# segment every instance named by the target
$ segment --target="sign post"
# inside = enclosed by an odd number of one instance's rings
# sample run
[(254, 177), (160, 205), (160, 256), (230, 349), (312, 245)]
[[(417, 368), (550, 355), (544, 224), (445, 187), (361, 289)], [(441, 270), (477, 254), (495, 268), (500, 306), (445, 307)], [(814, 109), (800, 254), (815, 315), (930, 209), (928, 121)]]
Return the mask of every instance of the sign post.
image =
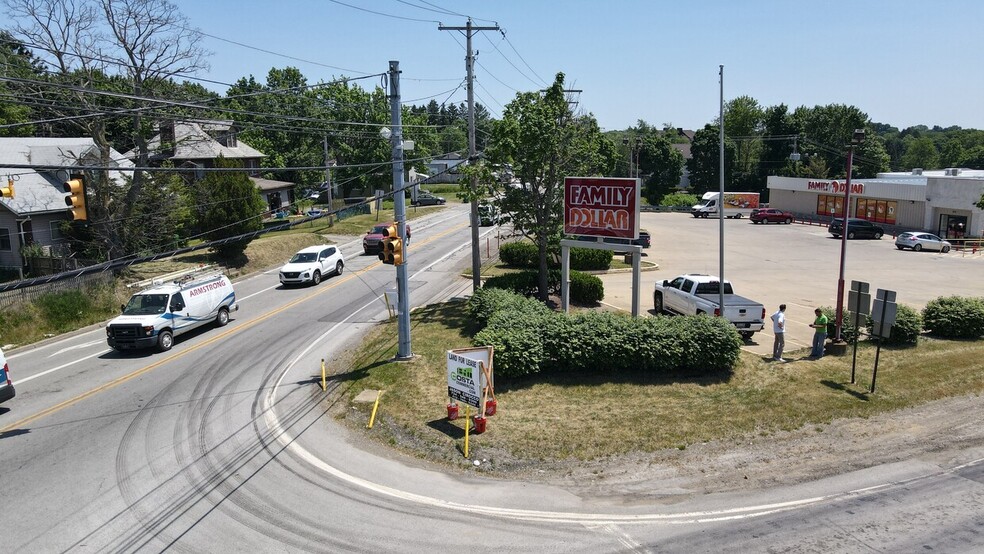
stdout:
[(878, 337), (878, 341), (870, 389), (871, 394), (875, 392), (875, 385), (881, 345), (883, 338), (889, 338), (891, 334), (891, 329), (896, 320), (897, 313), (896, 292), (878, 288), (872, 314), (873, 322), (873, 335)]
[(855, 339), (854, 343), (851, 376), (851, 384), (855, 384), (856, 381), (855, 376), (858, 337), (860, 339), (859, 322), (860, 315), (867, 315), (870, 313), (871, 299), (869, 292), (869, 283), (852, 280), (848, 298), (848, 308), (854, 315), (854, 329), (858, 336)]

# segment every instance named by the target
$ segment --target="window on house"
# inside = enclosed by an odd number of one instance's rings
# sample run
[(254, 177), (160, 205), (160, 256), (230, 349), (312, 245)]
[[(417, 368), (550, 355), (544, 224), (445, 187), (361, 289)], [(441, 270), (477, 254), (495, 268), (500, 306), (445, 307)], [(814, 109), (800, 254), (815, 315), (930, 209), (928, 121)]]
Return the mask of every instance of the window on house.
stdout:
[(49, 221), (50, 239), (52, 243), (59, 241), (65, 237), (61, 231), (61, 221)]
[(9, 229), (5, 228), (0, 228), (0, 250), (5, 251), (11, 251), (11, 245)]

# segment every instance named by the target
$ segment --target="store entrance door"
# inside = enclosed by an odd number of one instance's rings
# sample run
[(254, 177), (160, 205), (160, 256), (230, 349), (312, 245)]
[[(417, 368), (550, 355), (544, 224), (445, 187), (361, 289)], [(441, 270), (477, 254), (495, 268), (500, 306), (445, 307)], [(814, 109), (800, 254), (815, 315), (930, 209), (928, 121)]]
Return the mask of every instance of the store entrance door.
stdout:
[(955, 239), (964, 238), (967, 225), (967, 217), (963, 216), (944, 214), (940, 214), (939, 226), (936, 232), (940, 236), (946, 239)]

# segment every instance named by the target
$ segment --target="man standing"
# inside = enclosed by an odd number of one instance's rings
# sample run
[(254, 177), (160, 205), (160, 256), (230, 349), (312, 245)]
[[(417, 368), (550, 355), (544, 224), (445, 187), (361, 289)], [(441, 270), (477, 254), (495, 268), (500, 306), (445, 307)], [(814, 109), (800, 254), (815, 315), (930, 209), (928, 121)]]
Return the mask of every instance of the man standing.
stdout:
[(819, 359), (823, 356), (825, 340), (827, 335), (828, 319), (820, 308), (816, 308), (815, 313), (816, 317), (815, 322), (811, 325), (815, 330), (812, 346), (811, 358)]
[(771, 318), (773, 322), (773, 331), (775, 337), (773, 351), (773, 361), (786, 362), (782, 357), (784, 346), (784, 337), (785, 317), (784, 312), (786, 308), (786, 304), (781, 304), (778, 311), (772, 314)]

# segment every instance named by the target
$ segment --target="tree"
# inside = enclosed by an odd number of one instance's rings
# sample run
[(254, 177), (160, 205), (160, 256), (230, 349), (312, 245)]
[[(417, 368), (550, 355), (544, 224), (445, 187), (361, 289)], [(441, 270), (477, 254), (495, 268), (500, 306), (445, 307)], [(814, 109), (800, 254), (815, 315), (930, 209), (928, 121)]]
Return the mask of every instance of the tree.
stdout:
[[(719, 127), (708, 124), (703, 129), (696, 131), (691, 148), (691, 159), (687, 161), (692, 192), (699, 196), (706, 192), (719, 190), (720, 182), (720, 146)], [(734, 142), (726, 138), (725, 143), (725, 190), (737, 190), (731, 187), (734, 172), (736, 148)]]
[[(216, 241), (262, 229), (261, 215), (265, 207), (259, 192), (244, 170), (243, 172), (209, 172), (206, 177), (194, 185), (199, 198), (207, 198), (208, 202), (199, 203), (199, 224), (207, 240)], [(218, 245), (215, 250), (220, 257), (226, 260), (234, 260), (244, 252), (251, 239), (245, 239)], [(235, 168), (242, 167), (241, 161), (228, 160), (220, 156), (215, 163), (215, 168)]]
[(639, 154), (639, 160), (640, 172), (645, 178), (643, 194), (651, 205), (659, 205), (663, 196), (674, 191), (682, 176), (684, 161), (682, 154), (661, 134), (657, 132), (651, 132), (643, 140)]
[(797, 140), (791, 139), (779, 139), (779, 137), (795, 137), (800, 133), (788, 112), (788, 108), (784, 103), (765, 109), (763, 113), (763, 141), (760, 153), (758, 167), (758, 180), (764, 188), (769, 176), (780, 175), (795, 175), (800, 162), (796, 162), (790, 159), (794, 144), (798, 149), (799, 144)]
[[(25, 84), (0, 82), (0, 137), (26, 137), (34, 135), (34, 126), (30, 123), (32, 112), (30, 104), (17, 98), (24, 95), (18, 93), (26, 89)], [(39, 80), (43, 74), (43, 67), (40, 61), (20, 42), (15, 39), (6, 31), (0, 30), (0, 75), (10, 77), (29, 80)]]
[(909, 136), (904, 140), (906, 147), (905, 152), (901, 159), (901, 169), (908, 170), (914, 168), (935, 169), (939, 168), (939, 155), (936, 147), (931, 138), (927, 137), (915, 138)]
[(545, 302), (548, 294), (548, 252), (561, 235), (562, 221), (563, 179), (567, 176), (593, 175), (613, 170), (618, 162), (616, 146), (603, 135), (593, 116), (578, 116), (573, 113), (564, 92), (564, 74), (558, 73), (554, 82), (545, 93), (533, 92), (518, 93), (513, 101), (506, 106), (501, 120), (495, 121), (486, 154), (492, 164), (510, 164), (522, 184), (520, 188), (507, 188), (501, 206), (516, 232), (533, 240), (538, 246), (539, 272), (538, 297)]
[(867, 129), (866, 139), (855, 147), (852, 175), (856, 178), (869, 178), (889, 169), (890, 158), (882, 142), (869, 127), (869, 117), (857, 107), (837, 104), (811, 108), (801, 107), (794, 111), (792, 118), (803, 134), (805, 145), (824, 158), (828, 167), (832, 169), (835, 178), (842, 178), (846, 176), (846, 163), (848, 146), (856, 129)]
[(984, 146), (976, 146), (964, 152), (959, 161), (959, 166), (971, 169), (984, 169)]
[[(125, 101), (98, 92), (127, 93), (138, 99), (156, 95), (158, 88), (175, 76), (193, 73), (206, 67), (203, 50), (198, 46), (201, 36), (171, 2), (163, 0), (4, 0), (14, 33), (31, 47), (52, 73), (48, 78), (31, 83), (48, 119), (58, 117), (78, 134), (91, 137), (101, 152), (101, 166), (112, 166), (107, 126), (114, 116), (130, 119), (129, 143), (136, 152), (136, 166), (146, 168), (149, 155), (146, 138), (145, 109), (161, 106), (159, 102), (146, 102), (120, 113), (118, 106)], [(142, 225), (133, 216), (146, 181), (144, 172), (137, 170), (121, 198), (112, 189), (120, 184), (110, 182), (107, 172), (101, 172), (89, 184), (95, 201), (90, 203), (89, 216), (98, 225), (93, 228), (111, 259), (127, 254), (122, 239), (127, 233), (123, 227)]]

